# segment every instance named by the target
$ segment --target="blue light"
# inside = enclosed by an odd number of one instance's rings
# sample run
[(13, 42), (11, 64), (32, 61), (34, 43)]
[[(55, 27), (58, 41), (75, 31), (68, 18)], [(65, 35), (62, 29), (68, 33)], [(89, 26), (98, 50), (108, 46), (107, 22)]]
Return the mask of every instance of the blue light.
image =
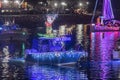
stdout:
[(44, 66), (40, 65), (39, 67), (36, 63), (36, 65), (28, 66), (26, 69), (26, 71), (28, 75), (30, 80), (88, 80), (87, 77), (86, 72), (84, 70), (78, 71), (77, 69), (71, 68), (62, 68), (64, 67), (60, 68), (62, 67), (48, 66)]
[(0, 31), (1, 30), (4, 28), (0, 27)]
[(52, 64), (65, 63), (73, 62), (77, 62), (79, 58), (81, 58), (87, 56), (87, 53), (83, 52), (75, 51), (71, 51), (57, 52), (45, 52), (41, 53), (37, 52), (36, 53), (28, 51), (29, 52), (25, 52), (27, 53), (26, 56), (27, 54), (26, 60), (34, 61), (37, 62), (39, 60), (40, 63)]
[(71, 41), (71, 38), (69, 37), (59, 37), (55, 38), (55, 41)]

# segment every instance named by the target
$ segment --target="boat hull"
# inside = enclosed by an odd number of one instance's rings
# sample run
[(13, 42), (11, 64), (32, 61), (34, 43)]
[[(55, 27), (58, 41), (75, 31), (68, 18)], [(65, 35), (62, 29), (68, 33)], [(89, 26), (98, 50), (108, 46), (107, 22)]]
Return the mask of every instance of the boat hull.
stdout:
[(65, 65), (68, 64), (74, 63), (75, 64), (80, 58), (87, 57), (87, 53), (85, 52), (71, 51), (68, 51), (64, 52), (54, 52), (40, 53), (32, 53), (26, 54), (26, 61), (35, 62), (36, 64), (36, 62), (40, 64), (45, 64), (56, 65), (60, 65), (58, 66), (65, 64)]

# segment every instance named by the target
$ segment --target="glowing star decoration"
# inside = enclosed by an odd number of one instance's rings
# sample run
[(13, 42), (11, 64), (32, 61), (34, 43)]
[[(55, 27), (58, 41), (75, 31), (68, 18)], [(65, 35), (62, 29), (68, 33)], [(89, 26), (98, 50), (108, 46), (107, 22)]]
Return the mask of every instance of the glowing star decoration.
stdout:
[(52, 32), (52, 25), (57, 16), (57, 14), (49, 14), (46, 16), (47, 20), (45, 22), (46, 28), (46, 32), (47, 34), (51, 34)]

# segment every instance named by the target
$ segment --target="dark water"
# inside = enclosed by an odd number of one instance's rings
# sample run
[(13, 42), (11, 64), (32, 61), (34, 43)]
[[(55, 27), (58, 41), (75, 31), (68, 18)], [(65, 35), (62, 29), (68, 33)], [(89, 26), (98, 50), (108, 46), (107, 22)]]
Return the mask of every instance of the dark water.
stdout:
[(0, 80), (120, 80), (120, 62), (119, 60), (115, 61), (111, 60), (112, 58), (111, 54), (113, 53), (113, 48), (114, 50), (116, 40), (120, 37), (120, 33), (118, 32), (97, 32), (95, 33), (91, 33), (91, 48), (90, 46), (91, 51), (90, 55), (91, 61), (89, 64), (89, 66), (81, 68), (75, 67), (64, 67), (48, 66), (38, 65), (37, 63), (35, 64), (30, 64), (18, 61), (5, 63), (0, 62)]
[(109, 61), (111, 62), (92, 62), (90, 63), (90, 67), (85, 69), (82, 69), (74, 67), (61, 67), (49, 66), (45, 66), (34, 64), (29, 64), (17, 62), (8, 63), (4, 63), (0, 64), (0, 80), (119, 80), (120, 76), (120, 61), (111, 61), (113, 62)]

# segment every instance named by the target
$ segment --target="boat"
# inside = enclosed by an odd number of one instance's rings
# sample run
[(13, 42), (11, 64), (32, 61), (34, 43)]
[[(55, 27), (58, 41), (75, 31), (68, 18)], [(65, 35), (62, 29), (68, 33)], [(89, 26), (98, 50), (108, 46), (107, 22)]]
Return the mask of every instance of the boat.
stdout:
[[(120, 21), (116, 20), (115, 21), (114, 13), (112, 7), (111, 0), (103, 0), (103, 5), (104, 3), (103, 8), (103, 12), (102, 10), (103, 13), (101, 17), (100, 15), (97, 19), (97, 21), (96, 25), (92, 25), (91, 28), (91, 32), (107, 32), (120, 31)], [(98, 0), (96, 0), (96, 3), (98, 3)], [(93, 18), (94, 20), (94, 16), (93, 14)], [(96, 12), (96, 9), (95, 10)]]
[(27, 29), (25, 28), (20, 28), (18, 24), (13, 24), (7, 25), (3, 24), (1, 28), (0, 26), (0, 40), (2, 41), (9, 40), (7, 41), (12, 40), (17, 40), (26, 41), (24, 40), (28, 39), (29, 35), (28, 37), (29, 34)]
[(41, 64), (53, 65), (62, 66), (66, 66), (75, 65), (80, 58), (88, 57), (87, 54), (88, 56), (87, 52), (83, 51), (85, 50), (80, 51), (74, 50), (70, 49), (72, 50), (66, 50), (65, 47), (66, 47), (65, 45), (71, 46), (67, 44), (69, 43), (70, 45), (71, 43), (70, 44), (71, 40), (70, 36), (62, 36), (52, 37), (54, 36), (50, 37), (47, 37), (43, 36), (45, 37), (40, 37), (36, 39), (33, 40), (33, 48), (31, 49), (26, 49), (25, 54), (25, 59), (27, 62), (31, 62)]
[(25, 49), (24, 45), (27, 45), (25, 43), (29, 37), (29, 33), (27, 28), (21, 28), (18, 24), (9, 22), (5, 22), (4, 24), (0, 26), (0, 47), (1, 51), (5, 46), (8, 46), (9, 48), (10, 57), (11, 56), (13, 57), (18, 55), (20, 56), (23, 56), (24, 54), (24, 47)]
[(69, 65), (76, 64), (79, 59), (82, 58), (87, 57), (87, 53), (85, 52), (75, 51), (71, 51), (57, 52), (44, 52), (38, 53), (40, 52), (36, 53), (38, 52), (33, 52), (31, 51), (30, 53), (30, 51), (26, 53), (26, 58), (25, 56), (26, 60), (26, 61), (42, 64), (54, 65), (61, 66), (65, 66)]
[[(115, 32), (113, 31), (117, 32), (115, 31), (120, 31), (120, 21), (116, 20), (115, 21), (114, 13), (112, 7), (111, 0), (103, 0), (103, 7), (102, 16), (101, 16), (97, 18), (97, 22), (95, 26), (95, 24), (91, 26), (91, 32)], [(120, 59), (120, 40), (119, 38), (116, 42), (115, 48), (113, 49), (113, 53), (111, 55), (113, 59)], [(98, 3), (98, 0), (96, 0), (96, 3)], [(95, 10), (96, 12), (96, 8), (95, 6)], [(94, 20), (94, 16), (93, 14), (93, 18)], [(97, 6), (97, 5), (98, 4), (94, 5)]]

